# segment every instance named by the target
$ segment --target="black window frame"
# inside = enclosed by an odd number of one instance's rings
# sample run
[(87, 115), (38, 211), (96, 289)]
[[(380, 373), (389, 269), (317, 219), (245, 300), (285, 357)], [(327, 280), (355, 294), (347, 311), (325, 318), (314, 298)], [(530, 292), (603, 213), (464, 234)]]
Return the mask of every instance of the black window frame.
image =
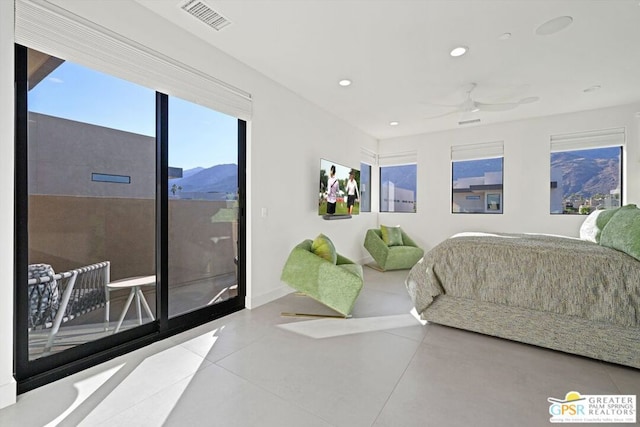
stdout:
[[(380, 165), (378, 170), (379, 176), (379, 186), (378, 190), (379, 196), (379, 213), (400, 214), (417, 214), (417, 204), (418, 170), (418, 166), (417, 162), (412, 162), (410, 163), (392, 164)], [(410, 165), (415, 166), (416, 170), (416, 189), (413, 202), (414, 203), (414, 207), (413, 211), (396, 211), (382, 210), (383, 197), (382, 192), (383, 184), (382, 173), (382, 169), (386, 168), (395, 167), (408, 166)]]
[[(553, 151), (549, 152), (549, 172), (551, 177), (551, 165), (552, 161), (551, 158), (554, 153), (565, 152), (571, 152), (602, 149), (609, 148), (615, 148), (619, 149), (619, 176), (620, 198), (619, 206), (624, 206), (624, 145), (610, 145), (612, 146), (593, 147), (577, 148), (573, 150)], [(551, 190), (558, 188), (558, 181), (553, 181), (550, 177), (549, 194), (549, 215), (556, 216), (568, 216), (581, 215), (579, 211), (574, 213), (565, 213), (563, 208), (563, 212), (551, 212)]]
[[(504, 156), (494, 156), (496, 157), (491, 157), (475, 159), (455, 160), (451, 160), (451, 178), (450, 183), (451, 187), (451, 209), (450, 213), (454, 215), (464, 214), (471, 215), (500, 215), (504, 213)], [(485, 200), (483, 201), (484, 211), (480, 212), (455, 212), (453, 209), (454, 197), (455, 189), (453, 188), (454, 178), (454, 164), (457, 162), (464, 162), (488, 160), (490, 159), (501, 159), (501, 171), (502, 177), (500, 187), (501, 193), (499, 211), (493, 212), (488, 212), (487, 201), (488, 193), (485, 192)], [(493, 189), (488, 186), (487, 191), (491, 191)]]
[[(368, 175), (369, 179), (367, 183), (368, 187), (364, 193), (368, 202), (368, 210), (362, 210), (363, 202), (364, 201), (360, 200), (360, 213), (368, 213), (372, 212), (371, 200), (372, 186), (372, 177), (371, 173), (373, 169), (371, 164), (364, 162), (360, 162), (360, 169), (361, 167), (360, 176), (360, 185), (362, 188), (362, 172), (364, 168), (368, 168)], [(361, 187), (360, 189), (360, 196), (362, 200), (363, 192)]]
[(172, 318), (168, 318), (168, 178), (169, 174), (168, 155), (168, 95), (156, 91), (156, 270), (157, 282), (156, 303), (158, 308), (156, 320), (127, 330), (76, 346), (72, 348), (37, 359), (29, 360), (27, 315), (28, 311), (27, 283), (28, 247), (28, 151), (28, 114), (27, 47), (15, 43), (15, 181), (14, 204), (14, 296), (14, 363), (18, 394), (23, 393), (189, 329), (245, 308), (246, 282), (246, 214), (246, 154), (247, 122), (238, 118), (238, 186), (239, 190), (237, 275), (238, 293), (236, 297)]

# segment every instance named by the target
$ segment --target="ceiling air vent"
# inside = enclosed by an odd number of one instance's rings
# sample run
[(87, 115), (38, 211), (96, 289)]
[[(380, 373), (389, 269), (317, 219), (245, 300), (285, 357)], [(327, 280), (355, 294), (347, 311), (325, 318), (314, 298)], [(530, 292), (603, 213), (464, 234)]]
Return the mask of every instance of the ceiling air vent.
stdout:
[(219, 13), (215, 11), (205, 3), (200, 0), (189, 0), (182, 4), (181, 8), (193, 16), (214, 29), (218, 31), (232, 23)]
[(459, 121), (458, 124), (461, 125), (465, 125), (475, 123), (479, 123), (480, 121), (480, 119), (478, 118), (474, 119)]

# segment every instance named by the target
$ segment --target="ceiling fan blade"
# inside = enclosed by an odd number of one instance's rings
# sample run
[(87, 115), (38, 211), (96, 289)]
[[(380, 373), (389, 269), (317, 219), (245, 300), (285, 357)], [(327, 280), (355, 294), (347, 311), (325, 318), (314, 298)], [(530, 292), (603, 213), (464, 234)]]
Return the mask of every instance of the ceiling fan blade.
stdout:
[(537, 97), (528, 97), (520, 100), (516, 102), (508, 103), (494, 103), (496, 104), (487, 103), (475, 102), (475, 106), (482, 111), (492, 112), (507, 111), (513, 109), (521, 105), (528, 104), (536, 102), (541, 98)]
[(429, 103), (421, 102), (420, 104), (422, 105), (439, 107), (454, 108), (460, 108), (460, 106), (461, 104), (450, 105), (452, 104), (443, 104)]
[(538, 97), (528, 97), (520, 100), (518, 103), (522, 105), (523, 104), (527, 104), (536, 102), (540, 100), (540, 98)]
[(476, 102), (475, 104), (477, 108), (481, 111), (493, 112), (506, 111), (517, 108), (521, 103), (506, 103), (490, 104), (486, 103)]

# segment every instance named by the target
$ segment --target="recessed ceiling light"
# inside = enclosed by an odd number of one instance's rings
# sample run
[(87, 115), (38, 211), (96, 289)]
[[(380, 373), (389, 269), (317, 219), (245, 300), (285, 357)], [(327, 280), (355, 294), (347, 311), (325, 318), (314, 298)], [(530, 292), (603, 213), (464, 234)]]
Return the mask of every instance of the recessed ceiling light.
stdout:
[(583, 92), (588, 93), (594, 92), (599, 90), (602, 87), (599, 85), (593, 85), (583, 90)]
[(392, 121), (388, 124), (391, 126), (398, 126), (399, 124), (399, 122), (397, 121)]
[(549, 35), (554, 34), (566, 28), (572, 23), (573, 19), (571, 16), (562, 16), (555, 18), (548, 21), (539, 26), (535, 31), (537, 35)]
[(464, 46), (458, 46), (451, 50), (450, 55), (453, 57), (458, 57), (463, 55), (468, 51), (468, 47)]
[(352, 81), (348, 79), (343, 79), (339, 81), (339, 85), (344, 87), (348, 86), (352, 84)]
[(508, 32), (506, 32), (498, 36), (498, 39), (501, 40), (507, 40), (511, 38), (512, 34)]

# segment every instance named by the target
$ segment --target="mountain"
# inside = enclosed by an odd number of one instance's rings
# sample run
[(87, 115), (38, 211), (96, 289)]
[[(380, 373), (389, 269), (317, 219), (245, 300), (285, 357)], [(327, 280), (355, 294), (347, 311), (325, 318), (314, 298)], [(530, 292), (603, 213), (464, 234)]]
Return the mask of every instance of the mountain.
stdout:
[[(599, 194), (609, 194), (611, 190), (619, 188), (620, 166), (620, 147), (596, 149), (551, 153), (551, 168), (560, 170), (563, 180), (557, 184), (562, 186), (564, 199), (573, 194), (578, 194), (586, 198)], [(453, 179), (485, 176), (484, 172), (498, 171), (502, 169), (502, 159), (488, 159), (484, 160), (464, 161), (455, 162), (453, 168)]]
[(195, 167), (197, 168), (188, 169), (183, 171), (182, 176), (182, 178), (187, 178), (205, 169), (206, 168), (200, 167)]
[(237, 172), (238, 168), (236, 164), (223, 164), (207, 168), (196, 168), (185, 171), (182, 178), (173, 179), (169, 181), (169, 189), (174, 185), (181, 187), (180, 193), (191, 193), (195, 192), (204, 193), (236, 193), (238, 188), (238, 176)]
[[(620, 148), (592, 150), (585, 150), (581, 152), (569, 152), (551, 153), (551, 168), (561, 170), (562, 178), (563, 194), (565, 198), (572, 194), (578, 194), (586, 198), (590, 197), (596, 194), (609, 194), (611, 190), (619, 188), (620, 166)], [(593, 152), (601, 152), (599, 157), (593, 156)], [(589, 155), (584, 155), (584, 151), (590, 151)]]

